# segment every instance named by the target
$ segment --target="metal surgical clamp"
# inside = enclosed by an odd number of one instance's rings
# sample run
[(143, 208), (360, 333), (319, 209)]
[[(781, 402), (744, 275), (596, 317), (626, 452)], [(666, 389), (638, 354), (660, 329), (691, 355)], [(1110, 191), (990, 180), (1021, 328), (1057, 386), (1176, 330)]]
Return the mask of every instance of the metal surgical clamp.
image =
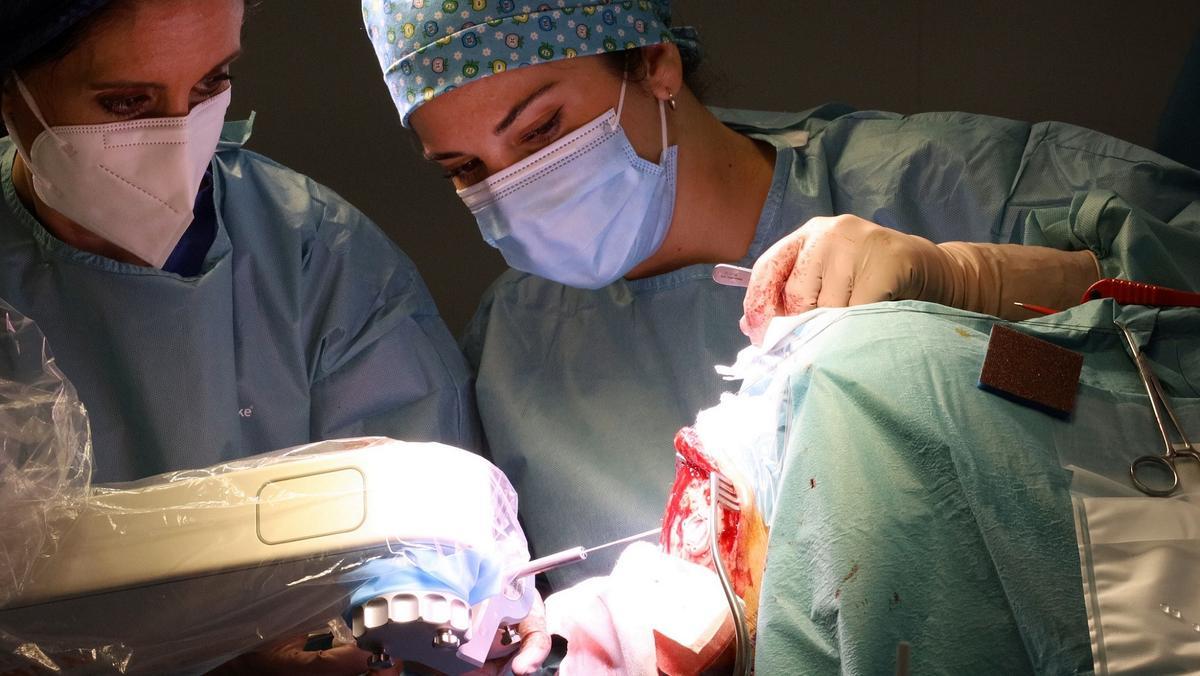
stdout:
[(720, 554), (718, 534), (722, 509), (734, 512), (740, 511), (740, 503), (735, 485), (714, 469), (710, 475), (711, 508), (709, 533), (710, 539), (710, 551), (714, 565), (733, 618), (735, 634), (735, 661), (732, 673), (736, 676), (746, 676), (752, 673), (753, 664), (751, 644), (743, 607), (743, 601), (738, 597), (730, 580)]
[[(1152, 411), (1160, 432), (1165, 449), (1161, 455), (1148, 455), (1135, 458), (1130, 467), (1130, 478), (1135, 487), (1146, 495), (1157, 497), (1165, 497), (1174, 493), (1180, 487), (1180, 477), (1175, 464), (1179, 459), (1191, 459), (1200, 464), (1200, 454), (1186, 436), (1183, 428), (1170, 405), (1162, 386), (1129, 330), (1124, 324), (1118, 323), (1149, 397)], [(1155, 488), (1139, 479), (1139, 469), (1157, 465), (1171, 476), (1171, 484), (1165, 488)], [(1173, 432), (1168, 429), (1168, 421), (1173, 428)], [(1179, 441), (1173, 441), (1172, 437), (1177, 437)]]

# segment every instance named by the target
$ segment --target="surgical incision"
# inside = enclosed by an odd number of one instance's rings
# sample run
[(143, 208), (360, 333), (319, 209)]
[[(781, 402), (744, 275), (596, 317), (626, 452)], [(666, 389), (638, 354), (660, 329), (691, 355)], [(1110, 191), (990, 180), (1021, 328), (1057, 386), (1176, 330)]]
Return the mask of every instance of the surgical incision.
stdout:
[(759, 593), (766, 556), (768, 530), (757, 507), (753, 491), (740, 471), (717, 452), (705, 449), (696, 431), (689, 427), (679, 431), (675, 438), (675, 448), (677, 453), (676, 474), (664, 515), (661, 543), (668, 553), (712, 569), (714, 565), (709, 548), (711, 503), (710, 475), (715, 470), (732, 481), (737, 490), (739, 510), (721, 510), (717, 531), (718, 550), (735, 591), (746, 603), (746, 617), (752, 636), (755, 631)]

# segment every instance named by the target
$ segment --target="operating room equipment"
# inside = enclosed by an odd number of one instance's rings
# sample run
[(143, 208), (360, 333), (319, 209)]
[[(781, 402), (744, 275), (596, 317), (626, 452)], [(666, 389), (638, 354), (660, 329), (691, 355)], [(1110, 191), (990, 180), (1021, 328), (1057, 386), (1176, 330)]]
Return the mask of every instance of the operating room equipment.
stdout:
[(718, 527), (721, 522), (721, 511), (741, 511), (738, 495), (733, 483), (715, 470), (710, 473), (710, 485), (711, 507), (709, 526), (709, 546), (712, 559), (734, 622), (734, 641), (735, 659), (732, 673), (736, 676), (748, 676), (753, 668), (752, 645), (747, 627), (743, 603), (734, 590), (720, 553)]
[[(530, 612), (536, 593), (531, 578), (505, 576), (527, 558), (525, 541), (516, 520), (516, 497), (502, 474), (478, 455), (439, 444), (364, 438), (321, 443), (115, 487), (97, 486), (64, 529), (54, 555), (40, 558), (24, 586), (0, 608), (0, 637), (15, 637), (48, 653), (116, 645), (129, 654), (128, 673), (204, 670), (270, 639), (304, 632), (342, 613), (348, 615), (359, 646), (376, 654), (376, 665), (398, 657), (454, 674), (463, 673), (511, 650), (519, 638), (512, 629)], [(0, 668), (14, 664), (0, 657)]]
[[(1200, 466), (1200, 454), (1189, 440), (1160, 382), (1129, 328), (1123, 323), (1118, 324), (1150, 401), (1150, 406), (1164, 446), (1162, 454), (1140, 456), (1133, 461), (1129, 469), (1131, 481), (1139, 490), (1149, 496), (1164, 497), (1171, 495), (1180, 488), (1180, 478), (1177, 463), (1182, 460), (1194, 460)], [(1156, 487), (1139, 476), (1139, 470), (1156, 468), (1170, 476), (1170, 486)]]
[(1179, 307), (1200, 307), (1200, 294), (1132, 280), (1115, 278), (1104, 278), (1095, 283), (1085, 291), (1082, 302), (1103, 298), (1110, 298), (1123, 305), (1166, 306)]
[(630, 543), (654, 535), (658, 535), (661, 531), (661, 527), (657, 527), (643, 532), (615, 540), (586, 549), (585, 553), (590, 553), (620, 545)]
[(1059, 310), (1036, 304), (1014, 301), (1013, 304), (1015, 305), (1039, 314), (1046, 315), (1056, 314)]
[(641, 533), (622, 538), (588, 548), (579, 546), (533, 560), (508, 575), (512, 580), (549, 571), (570, 564), (585, 560), (590, 553), (639, 540), (659, 533), (662, 528), (654, 528)]
[(717, 264), (713, 270), (712, 277), (713, 281), (726, 286), (745, 287), (749, 284), (752, 272), (750, 268), (727, 264)]
[[(1084, 293), (1080, 303), (1103, 298), (1110, 298), (1123, 305), (1168, 306), (1177, 307), (1200, 307), (1200, 293), (1194, 293), (1152, 284), (1117, 278), (1103, 278), (1091, 285)], [(1061, 310), (1028, 303), (1014, 302), (1014, 304), (1038, 313), (1047, 315), (1056, 313)]]

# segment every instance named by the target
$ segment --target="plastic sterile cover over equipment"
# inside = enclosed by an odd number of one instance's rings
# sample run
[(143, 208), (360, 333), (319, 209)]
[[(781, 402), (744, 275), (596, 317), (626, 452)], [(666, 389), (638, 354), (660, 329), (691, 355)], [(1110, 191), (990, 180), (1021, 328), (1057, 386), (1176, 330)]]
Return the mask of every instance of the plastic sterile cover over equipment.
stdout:
[(0, 673), (202, 673), (273, 640), (331, 630), (335, 642), (355, 642), (382, 658), (419, 662), (449, 673), (462, 673), (513, 648), (498, 639), (529, 612), (535, 595), (531, 578), (510, 575), (529, 559), (526, 540), (516, 518), (516, 495), (504, 474), (478, 455), (444, 445), (368, 438), (326, 441), (227, 462), (210, 468), (178, 471), (125, 484), (89, 485), (91, 455), (87, 415), (33, 323), (0, 302), (0, 510), (6, 521), (0, 540)]
[(38, 558), (52, 555), (64, 520), (70, 520), (72, 506), (84, 495), (90, 479), (91, 461), (87, 416), (72, 386), (57, 368), (43, 336), (34, 323), (0, 300), (0, 514), (4, 514), (4, 526), (0, 533), (0, 608), (21, 592), (28, 583), (31, 570)]

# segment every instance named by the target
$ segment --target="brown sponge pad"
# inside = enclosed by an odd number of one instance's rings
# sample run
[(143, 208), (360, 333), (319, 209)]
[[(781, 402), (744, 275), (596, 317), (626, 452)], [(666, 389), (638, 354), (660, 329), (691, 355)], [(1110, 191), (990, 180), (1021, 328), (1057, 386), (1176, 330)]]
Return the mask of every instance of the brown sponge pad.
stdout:
[(1073, 411), (1084, 355), (1028, 335), (1001, 324), (994, 324), (991, 330), (988, 347), (978, 384), (981, 389), (1060, 418), (1068, 418)]

